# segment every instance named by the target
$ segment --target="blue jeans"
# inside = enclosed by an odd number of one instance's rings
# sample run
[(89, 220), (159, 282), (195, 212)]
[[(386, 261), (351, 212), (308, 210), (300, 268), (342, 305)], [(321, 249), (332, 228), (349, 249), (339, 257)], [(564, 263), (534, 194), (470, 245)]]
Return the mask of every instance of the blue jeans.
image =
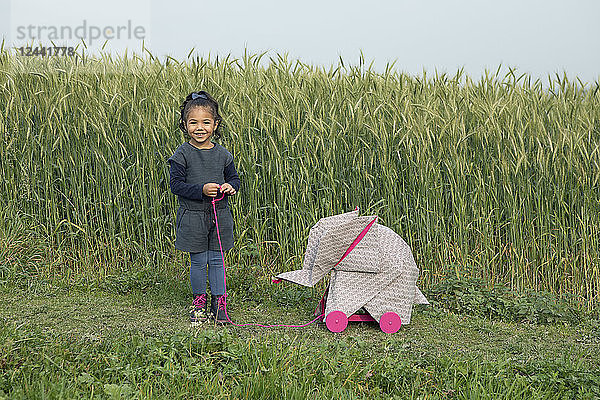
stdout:
[(208, 265), (208, 278), (212, 295), (221, 295), (225, 294), (225, 281), (223, 263), (220, 251), (207, 250), (207, 251), (195, 253), (190, 253), (190, 278), (193, 295), (206, 293), (207, 285), (207, 263)]

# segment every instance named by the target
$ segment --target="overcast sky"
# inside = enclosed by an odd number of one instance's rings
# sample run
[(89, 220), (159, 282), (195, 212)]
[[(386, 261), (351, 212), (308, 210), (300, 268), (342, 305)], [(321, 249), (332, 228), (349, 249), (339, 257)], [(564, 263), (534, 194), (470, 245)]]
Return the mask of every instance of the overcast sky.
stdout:
[[(142, 38), (152, 53), (161, 57), (168, 54), (183, 60), (193, 47), (199, 55), (213, 54), (241, 56), (245, 48), (252, 52), (284, 52), (307, 63), (329, 66), (342, 57), (347, 63), (356, 64), (361, 50), (367, 62), (374, 61), (375, 68), (383, 71), (386, 63), (396, 60), (396, 69), (413, 74), (421, 74), (422, 70), (454, 73), (462, 66), (472, 77), (478, 77), (486, 68), (494, 71), (501, 64), (546, 80), (547, 75), (565, 71), (568, 76), (591, 82), (600, 79), (600, 0), (543, 1), (511, 0), (375, 0), (371, 1), (343, 0), (309, 0), (297, 1), (267, 0), (193, 1), (124, 0), (84, 1), (0, 0), (0, 33), (11, 46), (20, 47), (34, 39), (50, 46), (49, 34), (63, 28), (62, 44), (71, 45), (79, 43), (77, 37), (66, 38), (69, 28), (73, 30), (85, 22), (79, 33), (85, 32), (88, 43), (92, 35), (101, 32), (100, 37), (92, 41), (91, 51), (104, 43), (103, 36), (112, 37), (105, 49), (120, 53), (126, 47), (139, 52)], [(113, 38), (117, 30), (122, 35), (117, 39)]]

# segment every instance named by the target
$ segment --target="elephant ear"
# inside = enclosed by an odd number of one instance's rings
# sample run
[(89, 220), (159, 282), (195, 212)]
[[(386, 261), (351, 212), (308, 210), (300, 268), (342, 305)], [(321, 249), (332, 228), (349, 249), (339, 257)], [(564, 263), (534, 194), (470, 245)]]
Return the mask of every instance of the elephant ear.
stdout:
[(353, 220), (358, 216), (358, 209), (353, 211), (337, 215), (322, 218), (310, 229), (309, 236), (304, 258), (303, 269), (307, 270), (311, 270), (313, 269), (318, 249), (320, 245), (320, 241), (328, 229)]
[(383, 258), (387, 256), (382, 252), (380, 244), (379, 224), (373, 224), (368, 230), (363, 237), (352, 249), (334, 268), (336, 271), (340, 271), (364, 273), (378, 273), (382, 272)]
[(357, 217), (359, 213), (358, 209), (350, 212), (322, 218), (310, 229), (308, 241), (304, 257), (303, 265), (303, 269), (294, 271), (285, 272), (280, 274), (275, 277), (275, 281), (283, 279), (289, 281), (302, 285), (311, 287), (326, 275), (319, 273), (314, 275), (314, 269), (315, 261), (320, 244), (321, 238), (326, 235), (328, 229), (338, 226), (352, 220)]
[[(341, 265), (346, 258), (357, 245), (363, 240), (370, 230), (375, 224), (377, 220), (377, 216), (366, 216), (362, 217), (357, 217), (349, 221), (339, 224), (328, 229), (321, 238), (314, 263), (313, 272), (313, 277), (319, 276), (321, 278), (333, 268)], [(377, 271), (367, 271), (371, 273)]]

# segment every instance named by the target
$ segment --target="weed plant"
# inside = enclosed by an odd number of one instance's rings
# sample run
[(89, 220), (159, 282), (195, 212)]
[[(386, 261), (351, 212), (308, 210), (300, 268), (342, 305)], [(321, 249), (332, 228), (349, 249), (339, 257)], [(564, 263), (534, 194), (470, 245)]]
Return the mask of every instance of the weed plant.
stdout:
[[(447, 264), (473, 265), (476, 276), (488, 284), (501, 284), (517, 290), (539, 290), (557, 294), (572, 293), (583, 303), (596, 301), (600, 292), (600, 95), (598, 82), (587, 84), (556, 76), (545, 86), (524, 74), (494, 72), (475, 81), (464, 73), (412, 76), (390, 67), (378, 74), (362, 62), (352, 67), (341, 62), (328, 68), (310, 66), (278, 56), (265, 64), (261, 54), (211, 59), (193, 57), (183, 60), (134, 57), (89, 56), (42, 58), (18, 57), (3, 49), (0, 53), (0, 279), (51, 276), (62, 280), (99, 279), (148, 269), (180, 271), (187, 260), (173, 249), (176, 197), (169, 191), (167, 158), (186, 138), (177, 130), (178, 108), (185, 94), (203, 88), (221, 101), (226, 129), (221, 143), (233, 153), (244, 184), (232, 203), (235, 216), (236, 249), (228, 259), (264, 281), (277, 272), (299, 268), (310, 228), (321, 217), (360, 208), (363, 214), (374, 214), (409, 242), (422, 273), (421, 286), (430, 287), (447, 275)], [(254, 253), (252, 262), (243, 261), (247, 254)]]

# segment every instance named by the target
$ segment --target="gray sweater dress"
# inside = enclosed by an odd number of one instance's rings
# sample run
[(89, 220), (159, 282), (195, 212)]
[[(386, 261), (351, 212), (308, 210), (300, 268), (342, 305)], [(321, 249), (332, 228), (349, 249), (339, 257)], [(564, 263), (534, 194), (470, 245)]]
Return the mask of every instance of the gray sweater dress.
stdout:
[[(212, 203), (213, 198), (207, 196), (202, 193), (203, 186), (207, 183), (230, 184), (235, 190), (239, 192), (240, 181), (234, 166), (232, 154), (216, 142), (211, 149), (199, 149), (187, 142), (179, 146), (168, 160), (171, 166), (170, 183), (171, 191), (178, 196), (179, 207), (177, 211), (176, 222), (176, 236), (175, 247), (181, 251), (192, 252), (202, 252), (208, 250), (219, 251), (219, 247)], [(233, 247), (234, 237), (233, 238), (234, 222), (228, 203), (229, 195), (225, 195), (223, 199), (216, 203), (218, 221), (223, 251), (228, 251)], [(223, 193), (218, 193), (217, 198), (221, 197)]]

